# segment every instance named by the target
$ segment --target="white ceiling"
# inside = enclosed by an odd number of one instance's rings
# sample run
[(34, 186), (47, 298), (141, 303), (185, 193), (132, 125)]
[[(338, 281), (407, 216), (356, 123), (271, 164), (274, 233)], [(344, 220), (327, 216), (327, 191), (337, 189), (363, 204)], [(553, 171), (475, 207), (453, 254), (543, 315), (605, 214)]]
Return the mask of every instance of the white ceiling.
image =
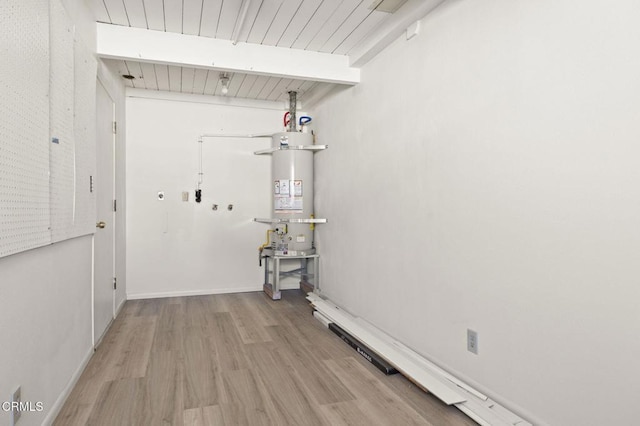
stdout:
[[(222, 96), (220, 78), (221, 71), (167, 65), (146, 63), (124, 60), (105, 60), (109, 65), (121, 75), (131, 75), (137, 77), (133, 80), (124, 80), (127, 86), (136, 88), (206, 95)], [(293, 90), (297, 91), (300, 100), (304, 101), (309, 94), (322, 89), (326, 90), (332, 84), (306, 80), (300, 80), (269, 76), (262, 76), (240, 73), (226, 73), (229, 78), (229, 90), (226, 96), (259, 100), (282, 101), (288, 100), (288, 91)]]
[[(375, 27), (390, 14), (369, 9), (374, 0), (253, 0), (249, 4), (244, 22), (237, 41), (338, 54), (346, 54)], [(97, 20), (104, 23), (230, 40), (234, 29), (239, 24), (242, 0), (92, 0)]]
[[(380, 33), (397, 29), (398, 14), (403, 18), (400, 25), (417, 20), (426, 14), (424, 3), (439, 4), (442, 0), (222, 0), (90, 0), (97, 22), (128, 27), (204, 37), (250, 44), (346, 56), (351, 55), (369, 41), (385, 35)], [(108, 61), (120, 74), (132, 74), (136, 79), (125, 81), (128, 86), (153, 90), (162, 90), (220, 96), (219, 69), (207, 69), (140, 62), (130, 58)], [(303, 101), (306, 94), (321, 90), (326, 91), (328, 83), (277, 76), (253, 75), (240, 72), (226, 72), (231, 79), (228, 96), (266, 100), (285, 100), (287, 90), (298, 90)], [(376, 6), (396, 8), (402, 6), (395, 14), (374, 10)]]

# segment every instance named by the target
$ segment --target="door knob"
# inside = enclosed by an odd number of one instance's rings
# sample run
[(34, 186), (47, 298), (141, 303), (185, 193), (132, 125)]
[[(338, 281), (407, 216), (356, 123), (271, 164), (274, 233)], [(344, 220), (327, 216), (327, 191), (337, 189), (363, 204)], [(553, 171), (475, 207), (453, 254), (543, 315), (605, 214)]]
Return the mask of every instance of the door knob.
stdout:
[(106, 227), (106, 222), (102, 221), (96, 223), (96, 227), (102, 229)]

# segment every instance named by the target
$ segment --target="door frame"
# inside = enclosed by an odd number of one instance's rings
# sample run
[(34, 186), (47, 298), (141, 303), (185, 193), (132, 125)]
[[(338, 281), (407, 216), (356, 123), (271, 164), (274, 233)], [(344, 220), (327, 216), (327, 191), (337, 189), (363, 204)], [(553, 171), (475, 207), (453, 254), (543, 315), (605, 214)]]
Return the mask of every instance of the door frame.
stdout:
[[(112, 288), (111, 303), (111, 319), (100, 336), (96, 336), (95, 321), (96, 317), (95, 306), (95, 294), (96, 278), (95, 274), (96, 254), (95, 243), (96, 233), (94, 233), (92, 239), (92, 289), (91, 293), (92, 329), (92, 339), (94, 350), (100, 343), (112, 324), (116, 314), (116, 290)], [(112, 208), (107, 218), (109, 231), (112, 233), (112, 264), (111, 266), (112, 276), (117, 279), (116, 270), (116, 258), (117, 246), (116, 235), (116, 213)], [(111, 184), (112, 192), (110, 195), (110, 200), (115, 200), (116, 188), (116, 148), (117, 136), (114, 129), (111, 134), (112, 180)], [(108, 85), (103, 82), (99, 74), (96, 79), (96, 107), (98, 100), (97, 95), (98, 87), (100, 85), (111, 101), (112, 105), (111, 121), (116, 123), (116, 104), (114, 96), (109, 89)], [(96, 222), (98, 222), (100, 217), (97, 200), (100, 194), (96, 193)], [(96, 143), (98, 143), (98, 129), (96, 125)], [(96, 171), (97, 167), (98, 158), (96, 158)]]

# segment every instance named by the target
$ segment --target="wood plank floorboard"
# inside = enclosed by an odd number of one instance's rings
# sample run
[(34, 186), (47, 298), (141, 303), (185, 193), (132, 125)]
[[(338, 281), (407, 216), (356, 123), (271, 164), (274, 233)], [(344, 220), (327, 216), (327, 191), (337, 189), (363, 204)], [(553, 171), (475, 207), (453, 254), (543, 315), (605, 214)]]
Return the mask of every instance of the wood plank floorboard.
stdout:
[(464, 426), (477, 424), (456, 409), (445, 405), (401, 376), (385, 376), (314, 319), (301, 291), (284, 291), (282, 301), (272, 301), (261, 292), (127, 301), (100, 344), (54, 422), (55, 426), (96, 425), (173, 425), (178, 426), (241, 425), (409, 425)]
[(289, 328), (281, 326), (274, 326), (270, 328), (276, 344), (275, 353), (280, 361), (293, 370), (297, 372), (303, 383), (316, 402), (322, 405), (355, 399), (354, 395), (340, 382), (333, 372), (327, 369), (315, 353), (313, 345), (305, 345), (296, 340), (296, 336)]

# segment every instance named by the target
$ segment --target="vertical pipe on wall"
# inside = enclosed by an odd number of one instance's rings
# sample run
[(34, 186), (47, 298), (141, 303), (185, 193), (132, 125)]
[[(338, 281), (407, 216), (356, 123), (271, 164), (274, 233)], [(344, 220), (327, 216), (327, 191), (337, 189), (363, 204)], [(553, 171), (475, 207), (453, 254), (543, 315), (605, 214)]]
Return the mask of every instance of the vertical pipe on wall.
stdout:
[(297, 91), (289, 91), (289, 117), (290, 119), (288, 131), (291, 132), (297, 132), (296, 126), (297, 118), (296, 119), (297, 96)]

